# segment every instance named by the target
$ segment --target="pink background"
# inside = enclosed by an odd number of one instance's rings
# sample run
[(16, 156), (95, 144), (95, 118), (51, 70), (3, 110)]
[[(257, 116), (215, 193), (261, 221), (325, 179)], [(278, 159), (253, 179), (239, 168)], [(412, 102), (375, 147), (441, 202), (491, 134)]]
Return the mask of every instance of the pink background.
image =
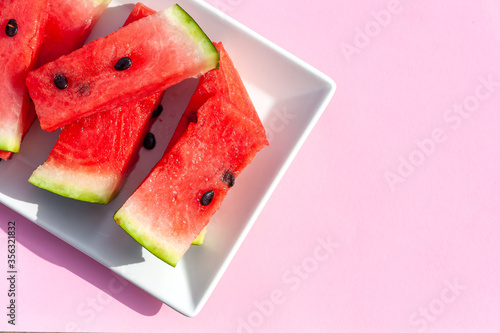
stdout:
[[(18, 294), (17, 326), (9, 326), (5, 314), (0, 315), (0, 330), (180, 332), (452, 332), (497, 332), (500, 327), (500, 204), (500, 130), (500, 4), (494, 0), (427, 1), (393, 0), (356, 1), (346, 0), (288, 1), (280, 0), (206, 0), (239, 21), (333, 78), (338, 86), (336, 94), (276, 190), (201, 313), (195, 318), (186, 318), (136, 287), (120, 281), (106, 268), (4, 206), (0, 205), (0, 223), (17, 220), (18, 254)], [(0, 283), (0, 305), (6, 313), (6, 281)], [(0, 228), (0, 249), (6, 248), (5, 227)], [(326, 242), (334, 243), (326, 249), (320, 246)]]

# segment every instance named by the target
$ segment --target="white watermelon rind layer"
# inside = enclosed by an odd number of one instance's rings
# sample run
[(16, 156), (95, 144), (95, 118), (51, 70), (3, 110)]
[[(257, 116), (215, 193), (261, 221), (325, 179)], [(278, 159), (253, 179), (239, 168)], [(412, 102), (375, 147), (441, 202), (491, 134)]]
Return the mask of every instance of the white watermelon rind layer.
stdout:
[(219, 57), (219, 53), (211, 41), (195, 20), (181, 7), (177, 4), (165, 9), (165, 15), (169, 16), (172, 20), (172, 22), (178, 22), (180, 27), (190, 35), (193, 40), (203, 52), (205, 56), (207, 68), (210, 69), (218, 67)]
[(134, 214), (132, 209), (134, 205), (129, 205), (130, 211), (126, 206), (126, 204), (116, 212), (113, 219), (133, 238), (147, 250), (160, 259), (172, 266), (175, 267), (183, 255), (185, 253), (181, 253), (173, 246), (167, 242), (162, 242), (160, 235), (153, 230), (150, 229), (148, 225), (137, 223), (141, 221), (140, 214)]
[(37, 168), (32, 174), (28, 181), (33, 185), (65, 197), (88, 202), (102, 204), (107, 204), (116, 197), (119, 191), (117, 184), (121, 184), (120, 175), (114, 174), (106, 174), (90, 173), (84, 170), (80, 171), (76, 169), (60, 168), (47, 162)]

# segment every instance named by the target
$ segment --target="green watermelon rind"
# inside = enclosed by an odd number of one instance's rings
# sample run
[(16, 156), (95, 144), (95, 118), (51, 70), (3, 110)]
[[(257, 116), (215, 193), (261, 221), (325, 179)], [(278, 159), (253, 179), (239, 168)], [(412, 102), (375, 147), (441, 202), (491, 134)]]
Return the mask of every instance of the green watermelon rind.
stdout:
[(126, 209), (122, 208), (116, 212), (113, 218), (129, 235), (151, 253), (173, 267), (176, 267), (183, 254), (181, 253), (177, 253), (173, 247), (166, 247), (168, 246), (159, 247), (157, 242), (153, 239), (149, 233), (145, 232), (136, 226), (135, 219), (127, 213)]
[(195, 240), (193, 240), (192, 245), (202, 245), (204, 243), (204, 239), (207, 231), (207, 227), (206, 225), (204, 229), (202, 229), (202, 230)]
[[(83, 174), (78, 175), (73, 170), (70, 175), (64, 176), (64, 170), (58, 170), (57, 167), (46, 165), (41, 165), (34, 171), (28, 180), (33, 185), (64, 197), (87, 202), (106, 205), (118, 195), (118, 188), (108, 189), (96, 189), (91, 187), (97, 183), (89, 179), (85, 180), (85, 175)], [(79, 182), (74, 182), (70, 179), (79, 179)], [(90, 185), (90, 187), (81, 186), (82, 184)], [(59, 175), (59, 179), (54, 178), (55, 175)]]
[(206, 56), (207, 62), (207, 66), (211, 68), (217, 68), (219, 60), (219, 54), (217, 50), (211, 41), (195, 20), (181, 7), (177, 4), (176, 4), (166, 9), (166, 13), (174, 20), (178, 22), (181, 27), (188, 33), (200, 48)]

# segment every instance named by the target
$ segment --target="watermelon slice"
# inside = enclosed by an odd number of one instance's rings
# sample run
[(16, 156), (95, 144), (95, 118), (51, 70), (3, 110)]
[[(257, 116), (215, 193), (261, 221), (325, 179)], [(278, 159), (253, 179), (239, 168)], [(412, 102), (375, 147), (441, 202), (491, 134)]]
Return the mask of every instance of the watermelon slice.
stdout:
[(218, 52), (196, 22), (177, 4), (171, 7), (132, 23), (107, 36), (88, 43), (82, 48), (43, 66), (28, 75), (27, 82), (31, 97), (35, 104), (37, 113), (42, 129), (51, 131), (97, 112), (113, 109), (134, 100), (147, 97), (187, 78), (198, 77), (217, 66), (219, 57)]
[(131, 102), (112, 111), (101, 112), (82, 119), (63, 128), (59, 137), (47, 160), (33, 172), (28, 182), (63, 196), (83, 201), (106, 204), (116, 197), (137, 156), (137, 152), (147, 131), (151, 116), (162, 97), (161, 92), (140, 100)]
[(42, 39), (47, 18), (47, 10), (48, 4), (47, 0), (35, 0), (31, 1), (21, 0), (2, 0), (0, 4), (0, 97), (1, 102), (0, 111), (0, 150), (15, 152), (19, 151), (21, 141), (26, 124), (32, 120), (29, 111), (29, 97), (25, 84), (27, 73), (36, 63), (38, 54)]
[[(109, 4), (110, 0), (50, 0), (49, 6), (48, 18), (45, 27), (43, 40), (39, 50), (37, 67), (46, 63), (54, 60), (61, 56), (69, 53), (82, 46), (89, 35), (93, 27)], [(26, 120), (22, 125), (22, 138), (31, 126), (36, 116), (33, 103), (30, 103), (30, 108)], [(0, 151), (0, 159), (11, 159), (12, 153)]]
[(222, 44), (216, 44), (221, 57), (219, 69), (214, 69), (203, 76), (183, 116), (184, 122), (179, 123), (176, 137), (161, 159), (142, 183), (115, 214), (114, 220), (137, 241), (152, 253), (169, 264), (175, 266), (194, 240), (207, 225), (210, 219), (219, 208), (227, 192), (234, 184), (236, 178), (262, 148), (268, 144), (263, 127), (241, 80)]
[[(106, 204), (116, 197), (137, 156), (137, 152), (149, 127), (152, 113), (158, 106), (163, 94), (157, 93), (143, 99), (129, 103), (112, 111), (100, 112), (79, 120), (64, 127), (46, 162), (37, 168), (29, 179), (32, 184), (63, 196), (84, 201)], [(155, 11), (139, 3), (130, 14), (125, 24), (132, 22), (155, 12)]]

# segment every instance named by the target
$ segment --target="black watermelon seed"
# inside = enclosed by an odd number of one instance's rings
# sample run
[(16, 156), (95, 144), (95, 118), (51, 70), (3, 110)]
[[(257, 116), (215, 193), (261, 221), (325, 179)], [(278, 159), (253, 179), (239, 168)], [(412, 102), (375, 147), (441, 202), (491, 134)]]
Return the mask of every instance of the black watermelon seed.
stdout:
[(132, 60), (128, 57), (124, 57), (120, 59), (119, 59), (114, 66), (115, 70), (120, 71), (126, 70), (126, 69), (130, 68), (132, 64)]
[(5, 28), (5, 32), (7, 36), (12, 37), (13, 37), (17, 34), (18, 30), (18, 28), (17, 21), (14, 19), (10, 19), (7, 24)]
[(143, 145), (145, 149), (151, 150), (155, 147), (156, 143), (156, 142), (154, 134), (150, 133), (148, 133), (145, 137), (143, 141)]
[(212, 201), (214, 197), (215, 193), (213, 190), (212, 190), (205, 192), (202, 196), (200, 200), (200, 204), (204, 206), (205, 206), (209, 205)]
[(222, 178), (223, 180), (228, 186), (230, 189), (235, 183), (235, 177), (233, 173), (229, 171), (227, 171), (223, 174)]
[(54, 77), (54, 83), (57, 88), (63, 90), (67, 88), (68, 87), (68, 83), (67, 79), (64, 75), (60, 74), (56, 74)]
[(190, 113), (187, 117), (188, 124), (191, 123), (197, 123), (198, 120), (197, 111), (194, 111)]
[(153, 112), (151, 116), (151, 119), (154, 118), (158, 117), (163, 111), (163, 107), (160, 103), (157, 108)]

